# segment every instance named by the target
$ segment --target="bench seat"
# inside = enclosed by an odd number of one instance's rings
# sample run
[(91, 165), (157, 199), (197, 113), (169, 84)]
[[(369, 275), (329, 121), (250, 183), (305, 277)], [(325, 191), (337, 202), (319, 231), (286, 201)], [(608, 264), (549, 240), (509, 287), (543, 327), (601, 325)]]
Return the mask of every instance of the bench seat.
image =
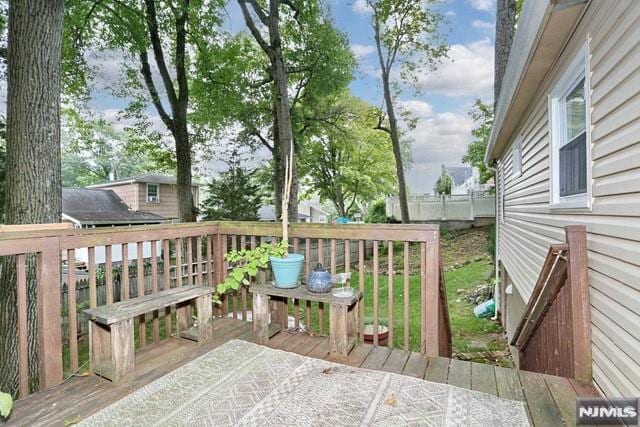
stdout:
[[(163, 310), (168, 307), (176, 306), (177, 336), (200, 342), (210, 339), (213, 333), (212, 301), (211, 297), (215, 288), (190, 285), (171, 289), (125, 301), (84, 310), (89, 319), (91, 371), (116, 383), (127, 380), (132, 376), (135, 366), (134, 319), (154, 311)], [(197, 312), (197, 321), (194, 325), (192, 313), (194, 304)]]

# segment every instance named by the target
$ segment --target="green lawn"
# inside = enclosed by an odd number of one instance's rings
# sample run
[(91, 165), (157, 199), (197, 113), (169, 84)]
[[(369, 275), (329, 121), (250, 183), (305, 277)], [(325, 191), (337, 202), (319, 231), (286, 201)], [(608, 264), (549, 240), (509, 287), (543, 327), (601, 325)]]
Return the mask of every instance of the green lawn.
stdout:
[[(452, 333), (453, 352), (458, 353), (485, 351), (499, 351), (506, 350), (506, 344), (502, 336), (502, 328), (499, 323), (488, 319), (479, 319), (474, 316), (473, 311), (474, 305), (466, 301), (463, 294), (458, 294), (459, 288), (467, 291), (472, 289), (479, 283), (485, 281), (492, 271), (492, 266), (490, 262), (484, 260), (474, 262), (453, 271), (445, 273), (445, 279)], [(419, 351), (420, 331), (420, 305), (416, 302), (420, 301), (420, 281), (418, 276), (410, 276), (409, 314), (410, 350)], [(394, 276), (393, 292), (394, 330), (394, 346), (403, 348), (404, 340), (404, 295), (403, 276)], [(379, 278), (379, 318), (386, 320), (388, 316), (388, 277), (382, 274)], [(365, 278), (365, 317), (373, 317), (373, 276), (368, 274)], [(312, 314), (313, 331), (318, 331), (317, 310), (314, 304)], [(325, 311), (324, 328), (328, 332), (328, 307)], [(352, 286), (358, 287), (358, 277), (355, 273), (352, 278)]]

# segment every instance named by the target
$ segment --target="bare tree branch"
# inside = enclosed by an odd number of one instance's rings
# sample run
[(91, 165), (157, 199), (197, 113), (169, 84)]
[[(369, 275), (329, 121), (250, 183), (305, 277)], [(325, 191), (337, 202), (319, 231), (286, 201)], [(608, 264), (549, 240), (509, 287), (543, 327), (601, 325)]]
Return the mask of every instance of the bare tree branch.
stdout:
[(170, 102), (173, 106), (177, 101), (177, 96), (164, 58), (164, 54), (159, 34), (155, 4), (154, 0), (145, 0), (146, 10), (146, 18), (149, 35), (154, 54), (155, 60)]
[(148, 59), (148, 55), (147, 50), (140, 52), (139, 56), (141, 63), (141, 74), (142, 74), (153, 104), (158, 112), (160, 117), (163, 122), (172, 133), (174, 132), (174, 126), (173, 121), (166, 111), (163, 106), (157, 90), (153, 81), (152, 75)]

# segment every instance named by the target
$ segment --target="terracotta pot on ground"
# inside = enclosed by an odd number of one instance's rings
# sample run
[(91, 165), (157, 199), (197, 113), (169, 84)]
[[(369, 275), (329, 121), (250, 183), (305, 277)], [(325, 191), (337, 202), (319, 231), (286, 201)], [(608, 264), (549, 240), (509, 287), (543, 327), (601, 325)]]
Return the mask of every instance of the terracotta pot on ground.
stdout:
[[(387, 345), (388, 339), (388, 326), (378, 325), (378, 345), (383, 346)], [(364, 324), (364, 342), (368, 344), (374, 344), (374, 324)]]

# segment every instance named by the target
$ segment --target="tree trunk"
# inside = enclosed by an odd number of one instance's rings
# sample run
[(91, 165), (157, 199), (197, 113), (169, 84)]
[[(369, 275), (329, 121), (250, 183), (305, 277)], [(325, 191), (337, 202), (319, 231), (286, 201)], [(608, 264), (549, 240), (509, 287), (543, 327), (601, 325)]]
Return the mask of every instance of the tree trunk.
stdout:
[[(62, 209), (60, 151), (60, 89), (63, 21), (64, 11), (63, 0), (10, 0), (9, 4), (8, 45), (7, 151), (5, 218), (6, 224), (55, 223), (60, 222)], [(15, 394), (18, 387), (18, 372), (15, 261), (14, 257), (6, 257), (0, 266), (2, 275), (0, 283), (0, 389)], [(29, 371), (31, 387), (36, 386), (38, 379), (37, 308), (37, 284), (35, 278), (35, 259), (29, 256), (27, 290)]]
[[(275, 102), (277, 131), (274, 135), (277, 133), (280, 149), (280, 166), (281, 174), (278, 179), (284, 183), (284, 159), (291, 154), (293, 145), (294, 144), (288, 95), (288, 79), (286, 66), (283, 60), (282, 46), (279, 28), (279, 0), (270, 0), (270, 15), (269, 26), (270, 44), (272, 51), (272, 55), (271, 59), (274, 81), (274, 92)], [(293, 156), (292, 181), (289, 204), (289, 221), (293, 223), (298, 221), (298, 193), (297, 170), (295, 156)]]
[(515, 31), (516, 17), (516, 0), (497, 0), (496, 9), (496, 25), (495, 48), (495, 63), (494, 86), (494, 111), (497, 103), (508, 61)]
[(186, 108), (185, 111), (181, 112), (174, 116), (174, 123), (175, 129), (174, 133), (177, 167), (177, 183), (178, 205), (178, 215), (180, 222), (196, 222), (196, 211), (194, 207), (194, 203), (192, 189), (192, 156), (186, 117)]
[(401, 215), (401, 222), (407, 224), (410, 222), (405, 179), (400, 138), (391, 93), (388, 74), (383, 71), (383, 85), (385, 102), (389, 121), (389, 129), (392, 142), (393, 150), (396, 163), (396, 171), (398, 180), (399, 192), (399, 200)]

